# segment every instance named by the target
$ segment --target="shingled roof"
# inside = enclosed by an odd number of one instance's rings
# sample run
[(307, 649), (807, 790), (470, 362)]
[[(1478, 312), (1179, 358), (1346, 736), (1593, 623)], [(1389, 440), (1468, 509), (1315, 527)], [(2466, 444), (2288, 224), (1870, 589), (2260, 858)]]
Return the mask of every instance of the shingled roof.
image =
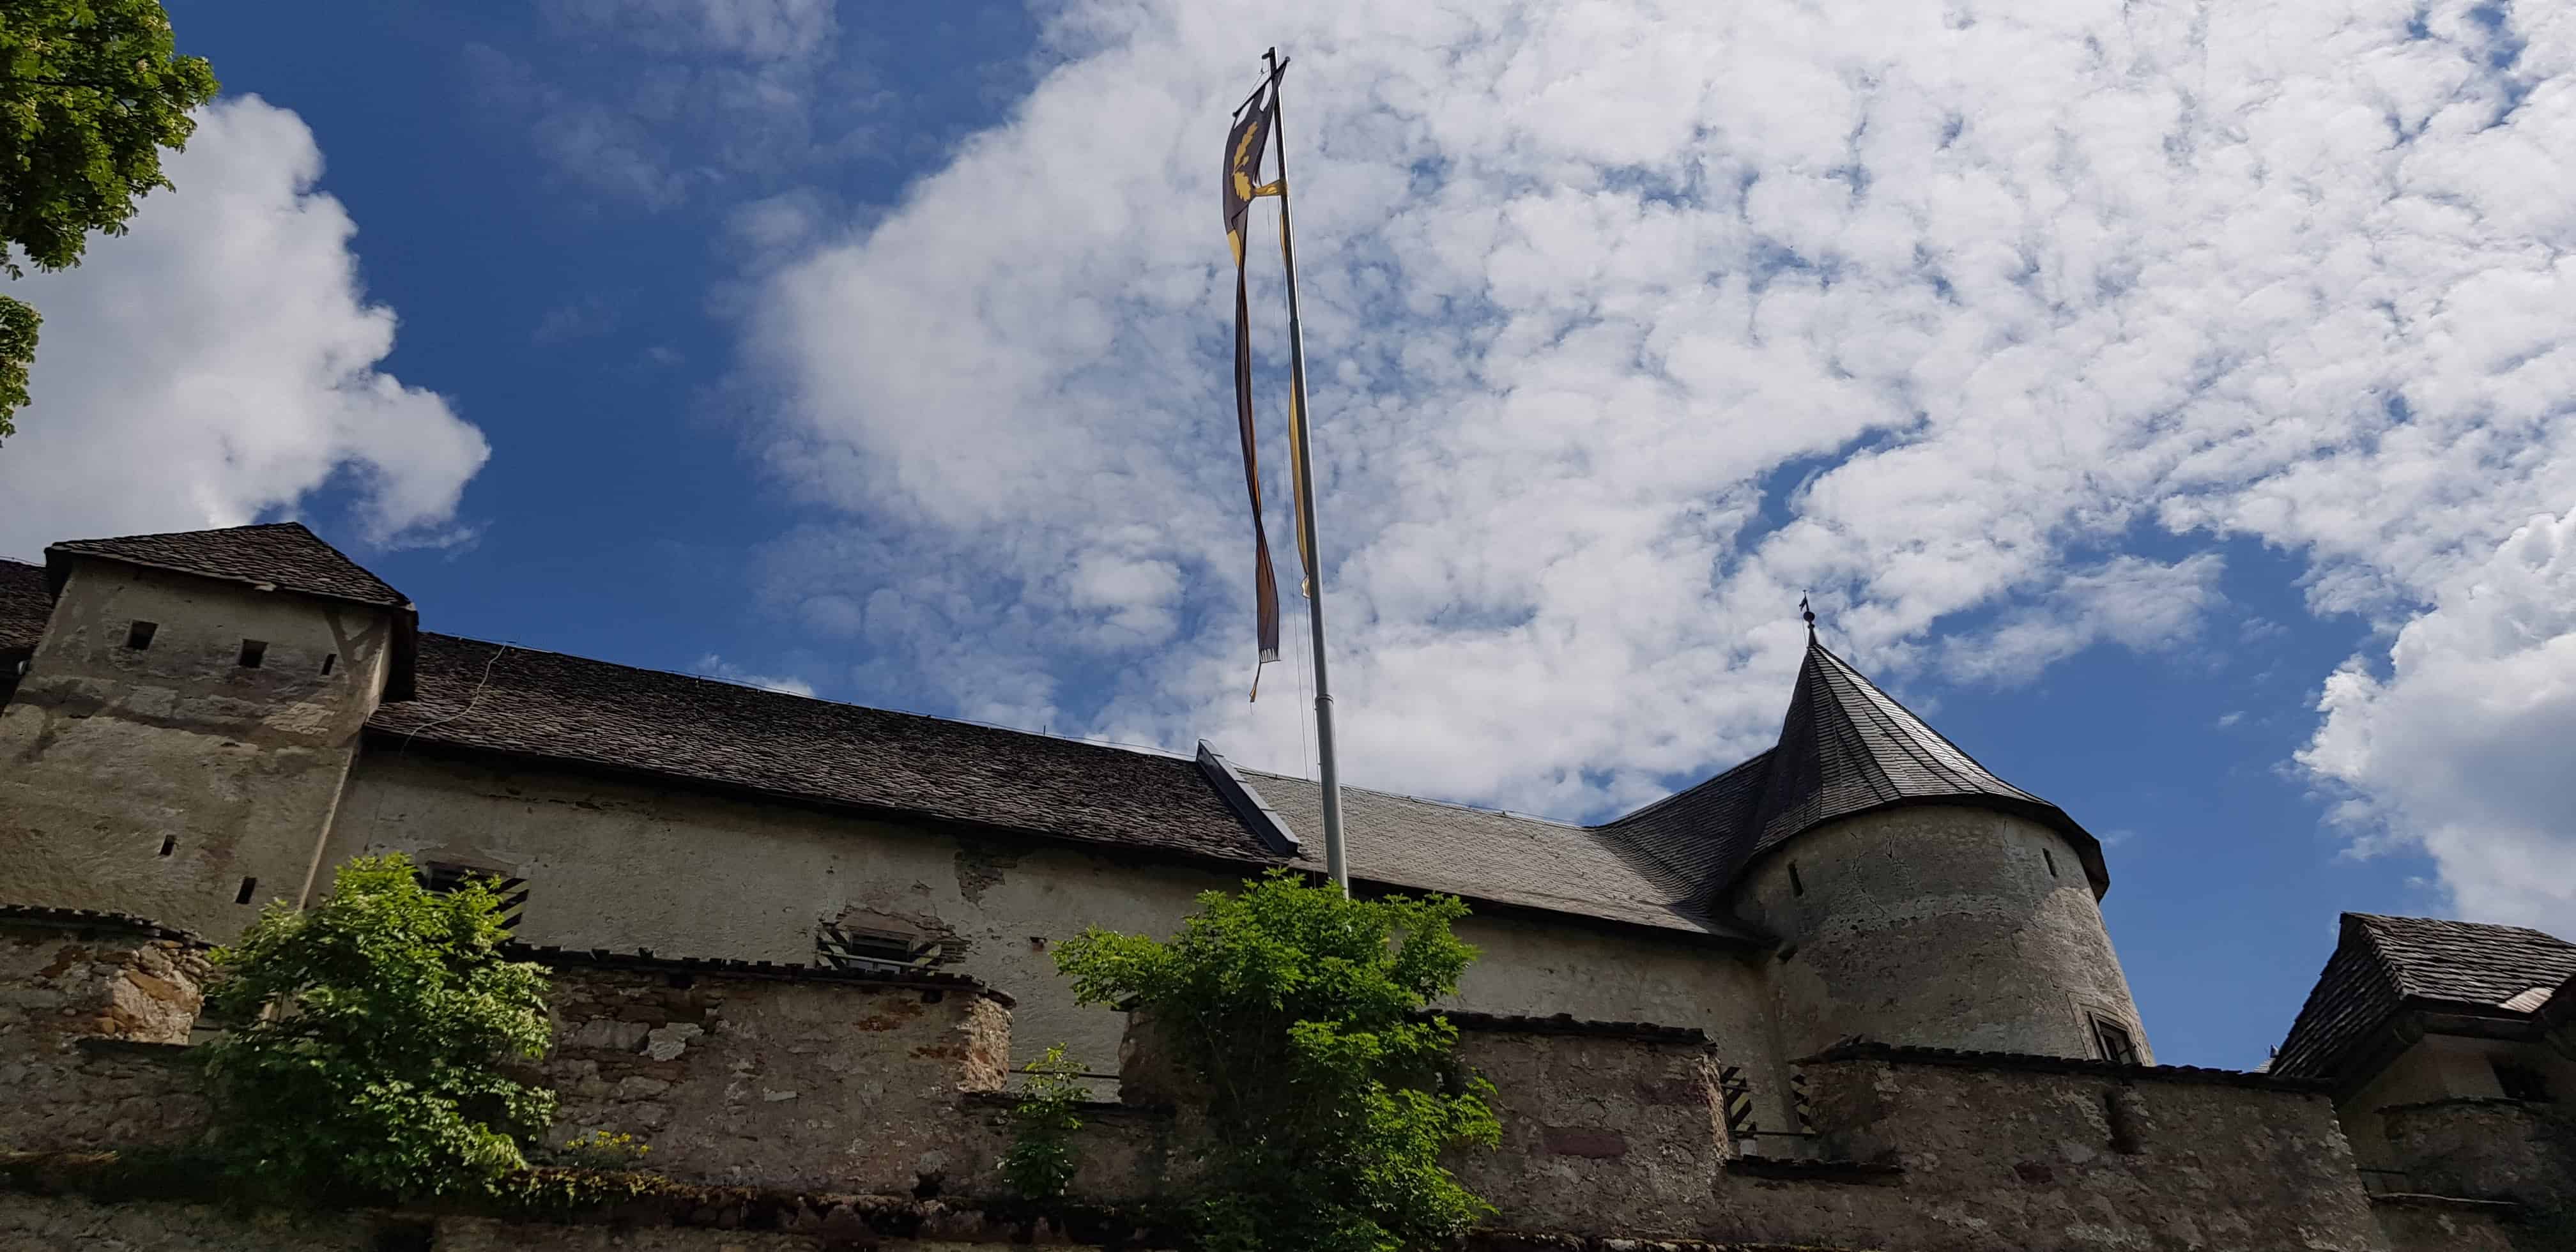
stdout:
[(39, 641), (50, 615), (51, 600), (42, 566), (0, 559), (0, 655), (33, 650)]
[(835, 702), (436, 633), (421, 636), (416, 700), (381, 707), (369, 726), (391, 751), (417, 744), (442, 744), (544, 757), (622, 771), (669, 775), (777, 796), (1065, 838), (1258, 864), (1278, 862), (1203, 775), (1193, 759)]
[[(293, 521), (216, 529), (57, 542), (46, 549), (50, 568), (57, 554), (99, 558), (339, 599), (382, 608), (411, 608), (409, 599), (337, 550), (301, 523)], [(54, 574), (53, 587), (58, 592), (67, 571)]]
[(1679, 874), (1698, 877), (1712, 895), (1734, 881), (1752, 861), (1809, 829), (1866, 812), (1905, 805), (1970, 803), (2017, 813), (2061, 832), (2079, 854), (2097, 896), (2108, 889), (2108, 875), (2098, 841), (2060, 808), (1997, 777), (1811, 635), (1777, 745), (1730, 771), (1609, 823), (1602, 830)]
[[(1507, 905), (1589, 916), (1662, 930), (1748, 940), (1750, 934), (1709, 915), (1700, 906), (1704, 883), (1691, 874), (1656, 861), (1602, 830), (1521, 815), (1345, 786), (1343, 810), (1351, 873), (1359, 881), (1419, 890), (1439, 891)], [(1244, 771), (1304, 844), (1301, 867), (1322, 871), (1320, 786), (1306, 779)]]
[(46, 548), (48, 592), (58, 595), (70, 575), (72, 562), (81, 558), (111, 561), (358, 604), (390, 611), (395, 621), (384, 700), (410, 699), (418, 614), (408, 598), (326, 542), (300, 522), (293, 521), (203, 530), (63, 541)]
[(2576, 977), (2576, 945), (2540, 931), (2519, 927), (2346, 912), (2342, 915), (2339, 942), (2274, 1058), (2270, 1072), (2290, 1077), (2359, 1078), (2345, 1072), (2359, 1050), (2399, 1013), (2409, 1008), (2487, 1017), (2529, 1016), (2549, 998), (2529, 995), (2536, 989), (2553, 989)]

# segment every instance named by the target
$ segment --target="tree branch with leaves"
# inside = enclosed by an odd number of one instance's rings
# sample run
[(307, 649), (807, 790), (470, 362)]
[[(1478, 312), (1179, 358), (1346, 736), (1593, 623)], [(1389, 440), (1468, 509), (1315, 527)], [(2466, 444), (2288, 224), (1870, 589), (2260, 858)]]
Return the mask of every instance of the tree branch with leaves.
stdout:
[(509, 1077), (504, 1061), (541, 1059), (551, 1042), (546, 975), (539, 964), (502, 960), (501, 898), (481, 879), (449, 892), (430, 892), (407, 856), (393, 854), (351, 860), (338, 869), (332, 894), (308, 911), (274, 901), (237, 944), (216, 950), (208, 1009), (231, 1028), (206, 1048), (209, 1089), (219, 1112), (214, 1153), (251, 1194), (287, 1199), (332, 1195), (371, 1199), (497, 1193), (508, 1176), (527, 1167), (522, 1145), (535, 1142), (552, 1119), (555, 1095)]
[(1354, 899), (1283, 870), (1247, 884), (1242, 893), (1209, 892), (1170, 942), (1094, 929), (1065, 945), (1056, 961), (1083, 1003), (1123, 1006), (1148, 1017), (1207, 1095), (1210, 1171), (1197, 1207), (1200, 1240), (1220, 1252), (1383, 1252), (1440, 1245), (1492, 1210), (1441, 1166), (1443, 1151), (1498, 1142), (1490, 1085), (1454, 1062), (1455, 1026), (1425, 1009), (1452, 992), (1477, 952), (1451, 933), (1467, 908), (1454, 897)]
[[(172, 185), (161, 170), (161, 149), (180, 150), (195, 127), (191, 111), (214, 96), (219, 85), (204, 58), (176, 56), (172, 28), (159, 0), (11, 0), (0, 8), (0, 272), (19, 279), (26, 264), (47, 271), (69, 268), (81, 261), (90, 233), (122, 234), (142, 195)], [(0, 439), (14, 432), (12, 415), (29, 400), (28, 377), (41, 318), (27, 303), (0, 293)]]

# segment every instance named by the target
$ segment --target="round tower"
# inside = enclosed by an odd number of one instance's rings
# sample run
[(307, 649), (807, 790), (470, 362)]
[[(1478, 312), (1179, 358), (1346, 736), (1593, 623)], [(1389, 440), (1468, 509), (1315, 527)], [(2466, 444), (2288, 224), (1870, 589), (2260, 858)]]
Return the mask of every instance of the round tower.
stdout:
[(1812, 641), (1783, 733), (1733, 846), (1723, 901), (1736, 917), (1780, 938), (1770, 966), (1784, 1055), (1802, 1057), (1852, 1035), (1891, 1044), (2142, 1062), (2152, 1057), (2097, 903), (2108, 882), (2098, 841), (2058, 807), (2000, 780), (1828, 650)]

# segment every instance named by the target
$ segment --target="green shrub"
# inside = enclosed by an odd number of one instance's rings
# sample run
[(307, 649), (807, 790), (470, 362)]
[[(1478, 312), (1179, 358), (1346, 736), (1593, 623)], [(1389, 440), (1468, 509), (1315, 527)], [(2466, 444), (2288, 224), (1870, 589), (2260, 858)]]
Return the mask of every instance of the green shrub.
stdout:
[(1012, 1113), (1013, 1140), (1001, 1163), (1005, 1183), (1017, 1194), (1034, 1200), (1063, 1195), (1079, 1167), (1079, 1158), (1070, 1136), (1083, 1125), (1077, 1108), (1088, 1092), (1078, 1077), (1080, 1067), (1066, 1058), (1063, 1044), (1057, 1044), (1023, 1069), (1029, 1078)]
[(1170, 942), (1094, 929), (1064, 946), (1057, 961), (1084, 1003), (1122, 1005), (1150, 1015), (1206, 1092), (1211, 1143), (1207, 1184), (1197, 1206), (1203, 1242), (1223, 1252), (1388, 1252), (1441, 1244), (1493, 1210), (1441, 1167), (1439, 1154), (1455, 1145), (1493, 1146), (1500, 1130), (1486, 1100), (1493, 1088), (1454, 1062), (1455, 1027), (1422, 1012), (1432, 999), (1452, 993), (1475, 952), (1451, 933), (1466, 907), (1453, 897), (1353, 899), (1282, 870), (1248, 883), (1241, 894), (1209, 892)]
[(504, 1176), (526, 1166), (520, 1142), (534, 1142), (553, 1116), (553, 1093), (518, 1082), (498, 1067), (505, 1058), (539, 1059), (551, 1041), (542, 967), (500, 959), (499, 898), (480, 881), (442, 895), (423, 888), (408, 857), (392, 855), (354, 859), (337, 870), (333, 894), (308, 911), (273, 902), (237, 944), (217, 950), (208, 1006), (233, 1027), (206, 1048), (209, 1091), (219, 1113), (211, 1150), (250, 1191), (283, 1198), (354, 1194), (397, 1198), (494, 1191)]

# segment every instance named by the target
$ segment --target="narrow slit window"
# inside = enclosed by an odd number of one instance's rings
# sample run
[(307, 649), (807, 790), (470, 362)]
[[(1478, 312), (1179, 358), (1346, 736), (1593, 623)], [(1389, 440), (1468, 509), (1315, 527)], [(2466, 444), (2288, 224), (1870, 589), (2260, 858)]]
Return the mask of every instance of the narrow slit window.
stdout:
[(2130, 1065), (2140, 1064), (2140, 1059), (2132, 1036), (2124, 1026), (2100, 1015), (2091, 1015), (2090, 1020), (2095, 1046), (2100, 1059), (2117, 1064)]
[(126, 647), (131, 650), (144, 650), (149, 648), (157, 631), (157, 623), (138, 620), (131, 623), (126, 641)]
[(157, 855), (163, 857), (171, 856), (175, 852), (176, 839), (175, 835), (166, 835), (162, 841)]
[(245, 905), (250, 903), (255, 892), (258, 879), (254, 877), (244, 877), (241, 882), (234, 902), (239, 905)]
[(2059, 877), (2059, 872), (2054, 860), (2053, 853), (2047, 849), (2043, 849), (2043, 858), (2048, 872), (2053, 879)]
[(243, 639), (238, 662), (242, 668), (260, 668), (263, 664), (268, 644), (264, 641)]
[(323, 675), (329, 675), (333, 673), (336, 661), (336, 653), (327, 653), (323, 659), (320, 671)]
[(1801, 876), (1795, 861), (1788, 863), (1788, 873), (1794, 896), (1803, 896), (1805, 890)]

